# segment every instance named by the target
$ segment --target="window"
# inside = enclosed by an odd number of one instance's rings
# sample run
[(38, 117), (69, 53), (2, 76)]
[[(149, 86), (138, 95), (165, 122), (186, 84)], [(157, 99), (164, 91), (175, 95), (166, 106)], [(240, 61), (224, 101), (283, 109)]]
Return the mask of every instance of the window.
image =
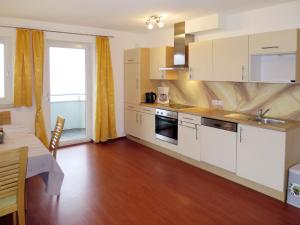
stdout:
[(12, 52), (10, 38), (4, 37), (0, 37), (0, 105), (3, 105), (12, 104), (12, 78), (11, 74), (12, 68)]

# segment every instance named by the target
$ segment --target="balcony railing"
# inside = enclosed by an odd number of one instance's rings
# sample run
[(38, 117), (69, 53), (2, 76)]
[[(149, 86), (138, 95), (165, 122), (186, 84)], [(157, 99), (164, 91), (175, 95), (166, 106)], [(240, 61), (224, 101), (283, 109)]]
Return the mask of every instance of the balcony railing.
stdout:
[(86, 99), (86, 95), (83, 93), (76, 93), (72, 94), (51, 94), (50, 96), (50, 100), (51, 104), (53, 102), (63, 102), (80, 101), (85, 101)]

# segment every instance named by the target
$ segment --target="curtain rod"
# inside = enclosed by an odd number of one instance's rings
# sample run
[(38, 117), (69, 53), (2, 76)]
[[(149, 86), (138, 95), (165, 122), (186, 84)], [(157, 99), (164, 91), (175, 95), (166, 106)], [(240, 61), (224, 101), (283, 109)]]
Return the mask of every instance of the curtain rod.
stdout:
[(103, 35), (91, 34), (81, 33), (71, 32), (67, 32), (54, 30), (38, 29), (34, 28), (20, 27), (10, 26), (0, 25), (0, 27), (7, 28), (25, 29), (36, 30), (40, 30), (46, 32), (60, 33), (67, 34), (81, 35), (88, 36), (95, 36), (93, 37), (99, 36), (103, 37), (114, 38), (114, 36)]

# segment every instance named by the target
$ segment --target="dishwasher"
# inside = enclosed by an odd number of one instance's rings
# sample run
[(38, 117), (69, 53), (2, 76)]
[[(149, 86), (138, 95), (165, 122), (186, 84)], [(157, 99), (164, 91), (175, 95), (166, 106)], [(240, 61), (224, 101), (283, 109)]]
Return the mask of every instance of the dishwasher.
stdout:
[(237, 140), (237, 124), (232, 122), (225, 121), (202, 117), (201, 122), (201, 135), (200, 139), (201, 151), (201, 160), (205, 162), (215, 166), (232, 172), (236, 172), (236, 162)]

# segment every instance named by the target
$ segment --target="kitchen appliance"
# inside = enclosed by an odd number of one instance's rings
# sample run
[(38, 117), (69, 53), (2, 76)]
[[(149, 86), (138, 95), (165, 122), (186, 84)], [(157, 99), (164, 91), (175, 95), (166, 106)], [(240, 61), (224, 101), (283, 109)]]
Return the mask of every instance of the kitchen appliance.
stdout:
[(185, 31), (185, 22), (182, 22), (174, 24), (174, 63), (173, 67), (164, 68), (160, 68), (160, 70), (178, 70), (187, 69), (188, 67), (189, 44), (189, 43), (194, 42), (194, 38), (195, 39), (193, 34), (187, 34)]
[(156, 101), (157, 95), (153, 92), (148, 92), (146, 93), (145, 94), (145, 103), (154, 103)]
[(232, 172), (236, 172), (236, 153), (237, 149), (236, 145), (237, 141), (237, 125), (236, 123), (208, 118), (202, 117), (201, 122), (201, 128), (200, 132), (201, 134), (200, 138), (201, 152), (201, 160), (205, 162), (221, 168)]
[(172, 111), (160, 109), (156, 109), (155, 122), (155, 134), (156, 138), (170, 143), (176, 145), (177, 145), (178, 141), (178, 113)]
[(164, 104), (169, 104), (169, 87), (158, 87), (158, 96), (157, 103)]

